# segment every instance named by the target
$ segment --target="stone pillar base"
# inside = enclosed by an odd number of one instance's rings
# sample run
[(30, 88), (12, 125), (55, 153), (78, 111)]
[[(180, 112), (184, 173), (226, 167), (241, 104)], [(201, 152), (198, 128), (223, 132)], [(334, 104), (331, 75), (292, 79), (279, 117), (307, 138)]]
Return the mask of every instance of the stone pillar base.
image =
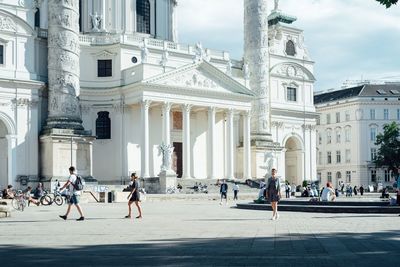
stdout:
[(159, 175), (160, 180), (160, 193), (164, 194), (167, 193), (167, 189), (170, 187), (176, 188), (177, 175), (173, 170), (169, 170), (167, 171), (161, 171)]
[(94, 181), (92, 169), (92, 143), (95, 138), (89, 135), (82, 135), (74, 134), (74, 130), (53, 129), (40, 136), (40, 156), (41, 160), (40, 165), (42, 179), (46, 181), (64, 180), (70, 175), (68, 170), (70, 166), (74, 166), (79, 174), (87, 181)]

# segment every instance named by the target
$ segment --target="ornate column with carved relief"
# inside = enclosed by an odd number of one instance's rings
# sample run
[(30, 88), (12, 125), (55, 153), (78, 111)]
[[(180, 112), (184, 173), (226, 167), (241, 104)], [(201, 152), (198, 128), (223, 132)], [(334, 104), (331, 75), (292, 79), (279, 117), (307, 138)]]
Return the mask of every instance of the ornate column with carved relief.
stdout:
[(78, 98), (80, 91), (80, 84), (79, 80), (80, 72), (79, 57), (80, 53), (79, 38), (79, 0), (58, 0), (58, 1), (48, 1), (48, 75), (49, 91), (48, 116), (46, 129), (50, 129), (54, 128), (63, 129), (83, 130)]
[(187, 179), (191, 178), (191, 146), (190, 137), (191, 139), (190, 132), (190, 114), (191, 108), (192, 106), (188, 104), (184, 104), (183, 106), (182, 104), (183, 122), (183, 171), (182, 178)]
[(48, 117), (40, 139), (41, 167), (40, 172), (45, 181), (57, 180), (61, 181), (65, 180), (68, 173), (68, 169), (71, 165), (76, 167), (78, 173), (84, 177), (86, 181), (93, 181), (92, 156), (92, 143), (94, 139), (90, 131), (85, 131), (83, 127), (79, 100), (78, 97), (80, 93), (80, 67), (79, 58), (80, 54), (79, 37), (79, 0), (55, 0), (53, 1), (48, 1)]

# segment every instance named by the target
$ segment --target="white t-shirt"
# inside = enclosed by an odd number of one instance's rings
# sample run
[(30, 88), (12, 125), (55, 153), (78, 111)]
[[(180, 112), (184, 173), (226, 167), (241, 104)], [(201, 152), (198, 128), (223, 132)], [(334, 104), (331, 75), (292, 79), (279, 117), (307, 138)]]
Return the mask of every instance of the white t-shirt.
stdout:
[(331, 201), (333, 197), (334, 192), (333, 191), (331, 188), (325, 187), (321, 195), (321, 200), (324, 201)]
[(79, 195), (82, 193), (79, 191), (75, 190), (73, 184), (75, 184), (77, 177), (75, 174), (71, 174), (69, 178), (69, 181), (70, 183), (68, 187), (69, 195), (74, 195), (72, 194)]
[(235, 184), (234, 186), (233, 184), (233, 191), (239, 191), (239, 186)]

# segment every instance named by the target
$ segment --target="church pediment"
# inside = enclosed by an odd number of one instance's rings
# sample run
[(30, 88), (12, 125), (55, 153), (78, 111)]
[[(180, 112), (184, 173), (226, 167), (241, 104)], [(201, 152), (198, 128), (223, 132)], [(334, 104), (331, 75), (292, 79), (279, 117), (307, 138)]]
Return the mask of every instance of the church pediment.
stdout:
[(18, 33), (22, 34), (31, 35), (33, 34), (33, 29), (23, 20), (19, 17), (15, 15), (4, 10), (0, 10), (0, 31), (5, 32), (14, 33)]
[(233, 79), (229, 76), (210, 64), (205, 62), (197, 63), (184, 66), (175, 70), (149, 79), (143, 82), (151, 84), (162, 86), (181, 88), (190, 88), (194, 90), (199, 89), (197, 90), (216, 92), (228, 94), (236, 93), (237, 94), (253, 95), (252, 91), (251, 91)]

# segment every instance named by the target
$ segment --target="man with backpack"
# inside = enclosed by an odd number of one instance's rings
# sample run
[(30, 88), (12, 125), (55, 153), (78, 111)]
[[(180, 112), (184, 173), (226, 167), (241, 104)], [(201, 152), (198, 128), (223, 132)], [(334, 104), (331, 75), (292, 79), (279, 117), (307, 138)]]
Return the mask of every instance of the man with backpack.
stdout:
[(81, 193), (83, 189), (83, 181), (82, 177), (81, 177), (75, 173), (75, 167), (71, 166), (69, 170), (70, 175), (68, 181), (63, 185), (65, 186), (61, 187), (59, 191), (61, 191), (68, 187), (69, 196), (68, 207), (65, 215), (59, 215), (59, 217), (65, 220), (66, 220), (70, 212), (71, 206), (75, 205), (80, 215), (80, 218), (76, 220), (78, 221), (82, 221), (84, 220), (84, 216), (81, 208), (79, 204), (79, 200)]

